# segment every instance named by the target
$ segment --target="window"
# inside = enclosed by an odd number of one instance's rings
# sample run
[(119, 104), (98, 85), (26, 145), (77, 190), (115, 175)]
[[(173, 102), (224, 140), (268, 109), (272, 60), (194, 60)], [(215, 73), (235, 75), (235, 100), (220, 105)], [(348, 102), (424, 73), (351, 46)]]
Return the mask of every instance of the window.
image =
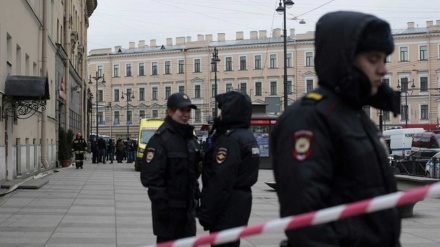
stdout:
[(211, 97), (215, 97), (216, 93), (215, 92), (216, 90), (215, 89), (216, 85), (214, 84), (212, 84)]
[(201, 96), (201, 86), (199, 85), (195, 85), (194, 92), (194, 97), (196, 98), (200, 98)]
[(132, 72), (131, 68), (132, 68), (131, 64), (126, 64), (126, 75), (127, 77), (131, 77), (132, 76)]
[(401, 78), (400, 80), (401, 92), (407, 92), (408, 88), (408, 78)]
[(428, 91), (428, 77), (427, 77), (423, 76), (425, 77), (420, 77), (420, 91)]
[(119, 77), (119, 64), (115, 64), (113, 67), (113, 77)]
[(292, 58), (293, 54), (291, 53), (287, 53), (286, 60), (287, 67), (291, 67), (289, 68), (293, 67), (293, 62)]
[(201, 109), (199, 108), (195, 110), (195, 115), (194, 120), (196, 123), (200, 123), (201, 121)]
[(362, 108), (366, 115), (370, 118), (370, 106), (363, 106)]
[(100, 125), (105, 124), (104, 122), (103, 113), (104, 112), (98, 112), (98, 122)]
[(114, 100), (115, 102), (119, 102), (119, 96), (120, 98), (119, 93), (119, 89), (114, 89)]
[(421, 115), (420, 115), (422, 120), (427, 120), (429, 119), (428, 112), (428, 105), (421, 105)]
[(99, 102), (103, 102), (104, 101), (103, 98), (104, 97), (103, 94), (103, 90), (98, 90), (98, 100)]
[(399, 120), (408, 120), (408, 105), (401, 105), (401, 119)]
[(310, 67), (314, 66), (314, 57), (313, 52), (306, 52), (306, 65), (304, 66)]
[(383, 111), (382, 113), (382, 117), (383, 121), (390, 121), (390, 112), (388, 111)]
[(157, 89), (157, 87), (153, 87), (152, 90), (152, 100), (157, 100), (158, 87)]
[(240, 56), (240, 70), (246, 70), (246, 56)]
[(145, 110), (139, 110), (139, 115), (140, 119), (146, 118), (145, 117)]
[(157, 62), (152, 62), (152, 75), (158, 75), (158, 67)]
[(382, 78), (382, 83), (384, 84), (388, 84), (386, 85), (390, 86), (389, 83), (389, 78)]
[(114, 116), (113, 125), (119, 125), (120, 121), (119, 116), (119, 111), (114, 111)]
[(245, 83), (240, 83), (240, 92), (244, 94), (247, 94), (247, 84)]
[(134, 96), (132, 93), (132, 89), (130, 88), (128, 88), (126, 92), (127, 100), (127, 101), (131, 102), (129, 101), (132, 101), (132, 96)]
[(391, 55), (388, 55), (385, 60), (386, 63), (391, 63)]
[(226, 71), (232, 71), (232, 57), (227, 57), (225, 58), (226, 66)]
[(428, 59), (428, 55), (427, 46), (425, 45), (421, 46), (420, 47), (419, 56), (419, 60), (426, 60)]
[(143, 63), (139, 63), (139, 76), (144, 76), (145, 74), (145, 64)]
[(179, 86), (178, 89), (179, 93), (184, 93), (184, 86)]
[(179, 60), (178, 63), (178, 72), (179, 74), (183, 74), (184, 72), (184, 60)]
[(8, 32), (7, 34), (7, 62), (9, 62), (9, 65), (12, 66), (12, 38), (9, 34)]
[(262, 83), (260, 82), (256, 82), (255, 85), (255, 95), (260, 96), (262, 95)]
[(97, 68), (98, 76), (101, 77), (103, 76), (103, 66), (102, 65), (98, 65)]
[(165, 87), (165, 99), (168, 99), (170, 97), (171, 93), (171, 88), (172, 87), (169, 86)]
[(400, 57), (399, 61), (409, 61), (408, 54), (408, 47), (400, 47), (400, 51), (399, 55)]
[(229, 92), (233, 90), (232, 84), (231, 83), (227, 83), (226, 86), (226, 92)]
[(170, 74), (170, 70), (171, 62), (169, 61), (165, 61), (165, 74)]
[(293, 90), (292, 81), (287, 81), (287, 92), (288, 94), (292, 94), (293, 92)]
[(261, 55), (255, 55), (255, 59), (254, 66), (255, 69), (261, 69)]
[(158, 118), (158, 110), (152, 110), (152, 117), (154, 118)]
[(127, 122), (128, 126), (130, 124), (132, 124), (132, 111), (127, 111)]
[(270, 84), (270, 94), (272, 95), (276, 95), (277, 93), (277, 82), (275, 81), (271, 81)]
[(145, 99), (145, 88), (139, 88), (139, 99), (140, 101), (144, 101)]
[(194, 72), (201, 72), (200, 63), (200, 59), (195, 59), (194, 62)]
[(308, 93), (312, 91), (313, 89), (313, 80), (311, 79), (307, 79), (306, 82), (306, 93)]
[(270, 68), (276, 68), (276, 54), (271, 54), (270, 57)]
[(216, 68), (216, 64), (217, 63), (213, 62), (211, 64), (211, 72), (215, 72)]

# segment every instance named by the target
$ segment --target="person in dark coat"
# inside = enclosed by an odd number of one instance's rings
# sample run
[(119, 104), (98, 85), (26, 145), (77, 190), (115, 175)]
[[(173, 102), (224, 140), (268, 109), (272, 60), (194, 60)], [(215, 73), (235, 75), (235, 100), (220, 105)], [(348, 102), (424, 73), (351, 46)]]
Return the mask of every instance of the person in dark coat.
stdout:
[[(341, 11), (329, 13), (320, 18), (316, 25), (315, 44), (315, 67), (318, 78), (318, 87), (288, 107), (278, 120), (273, 132), (271, 144), (274, 174), (280, 206), (280, 217), (292, 216), (384, 195), (396, 191), (396, 182), (388, 162), (388, 151), (380, 131), (363, 110), (363, 106), (369, 106), (386, 111), (391, 111), (396, 115), (400, 113), (400, 93), (392, 90), (387, 84), (381, 83), (381, 79), (387, 72), (385, 65), (386, 57), (392, 53), (394, 48), (390, 27), (388, 23), (374, 16), (362, 13)], [(314, 247), (337, 247), (344, 246), (369, 247), (373, 246), (390, 247), (400, 247), (401, 220), (397, 207), (310, 227), (286, 231), (289, 246)]]
[(72, 144), (72, 151), (74, 152), (75, 156), (75, 161), (76, 169), (80, 169), (79, 168), (83, 169), (84, 154), (87, 152), (87, 143), (82, 136), (80, 132), (78, 132), (76, 133), (76, 137), (74, 140)]
[(116, 144), (116, 158), (118, 163), (122, 163), (122, 162), (124, 155), (125, 150), (125, 146), (122, 139), (118, 139), (118, 140)]
[(180, 93), (175, 93), (168, 98), (167, 105), (167, 116), (164, 122), (150, 139), (145, 149), (142, 160), (140, 177), (143, 185), (148, 188), (148, 195), (152, 204), (153, 233), (157, 236), (157, 243), (178, 239), (191, 236), (195, 236), (196, 232), (195, 213), (199, 193), (199, 188), (197, 180), (199, 176), (198, 167), (198, 163), (201, 162), (196, 136), (194, 134), (194, 127), (188, 124), (191, 114), (191, 109), (198, 109), (191, 102), (187, 95)]
[(106, 152), (107, 146), (105, 141), (101, 136), (98, 140), (98, 143), (97, 143), (99, 151), (98, 162), (101, 162), (101, 160), (103, 164), (105, 164)]
[(115, 153), (114, 149), (115, 151), (115, 145), (113, 139), (109, 139), (107, 149), (107, 158), (108, 156), (107, 160), (109, 160), (112, 165), (113, 162)]
[(99, 150), (96, 139), (94, 137), (91, 141), (92, 158), (92, 163), (98, 163)]
[[(197, 216), (201, 225), (207, 230), (214, 232), (223, 230), (235, 227), (247, 225), (250, 216), (252, 204), (252, 192), (251, 188), (256, 182), (258, 178), (259, 160), (259, 146), (253, 134), (249, 129), (252, 112), (252, 105), (249, 96), (235, 91), (231, 91), (224, 94), (217, 95), (216, 100), (221, 111), (220, 117), (214, 119), (214, 124), (207, 142), (211, 145), (205, 149), (205, 156), (203, 164), (202, 181), (203, 186), (201, 194), (200, 206), (197, 212)], [(241, 244), (239, 240), (234, 242), (223, 244), (217, 246), (226, 246), (237, 247)]]

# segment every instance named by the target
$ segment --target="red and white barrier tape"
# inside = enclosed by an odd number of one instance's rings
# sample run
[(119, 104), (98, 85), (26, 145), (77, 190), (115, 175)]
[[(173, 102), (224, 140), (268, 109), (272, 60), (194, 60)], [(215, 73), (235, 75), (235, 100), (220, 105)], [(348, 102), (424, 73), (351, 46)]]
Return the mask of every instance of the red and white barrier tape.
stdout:
[(148, 246), (145, 247), (192, 247), (211, 244), (220, 244), (235, 241), (241, 238), (267, 233), (280, 232), (286, 230), (290, 230), (308, 226), (331, 222), (350, 217), (382, 210), (412, 203), (428, 198), (440, 196), (440, 183), (430, 185), (402, 192), (398, 192), (352, 203), (333, 207), (294, 216), (287, 217), (274, 220), (261, 224), (245, 227), (239, 227), (197, 237), (191, 237)]

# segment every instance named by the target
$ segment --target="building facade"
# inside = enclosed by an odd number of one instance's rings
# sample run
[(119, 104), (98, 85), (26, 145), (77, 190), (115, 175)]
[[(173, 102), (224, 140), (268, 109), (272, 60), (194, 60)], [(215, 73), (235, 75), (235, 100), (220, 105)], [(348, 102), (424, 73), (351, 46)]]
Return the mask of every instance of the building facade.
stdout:
[[(5, 0), (0, 11), (0, 100), (2, 104), (0, 123), (0, 174), (0, 180), (11, 180), (19, 177), (32, 175), (41, 170), (55, 167), (57, 162), (57, 144), (59, 127), (81, 132), (86, 126), (82, 118), (85, 108), (83, 103), (86, 93), (86, 58), (86, 47), (88, 19), (97, 6), (97, 0), (62, 0), (58, 1), (42, 0)], [(45, 102), (45, 106), (34, 109), (33, 114), (22, 118), (13, 98), (5, 89), (6, 85), (15, 86), (8, 83), (10, 76), (24, 78), (28, 76), (34, 77), (47, 78), (48, 90), (48, 98)]]
[[(253, 103), (266, 103), (268, 113), (279, 114), (283, 111), (284, 87), (283, 75), (284, 71), (283, 40), (280, 29), (274, 29), (270, 36), (263, 30), (250, 32), (249, 38), (245, 39), (243, 32), (237, 32), (234, 40), (227, 40), (224, 33), (219, 33), (216, 41), (211, 34), (198, 36), (196, 41), (188, 37), (168, 38), (165, 45), (158, 45), (153, 38), (148, 45), (142, 40), (137, 44), (130, 42), (128, 48), (118, 47), (92, 50), (88, 57), (89, 74), (104, 76), (106, 83), (97, 85), (93, 80), (90, 86), (91, 93), (98, 96), (92, 100), (90, 130), (96, 133), (95, 126), (101, 134), (109, 135), (114, 138), (137, 138), (138, 125), (140, 118), (164, 118), (167, 98), (174, 92), (185, 92), (198, 107), (192, 114), (191, 124), (200, 127), (210, 123), (213, 119), (216, 87), (218, 94), (233, 90), (240, 91), (249, 95)], [(435, 24), (430, 20), (425, 28), (415, 28), (413, 23), (409, 23), (406, 29), (393, 30), (396, 49), (387, 59), (388, 72), (382, 81), (402, 90), (402, 115), (396, 118), (388, 112), (380, 112), (369, 107), (364, 108), (368, 115), (378, 124), (381, 115), (384, 128), (423, 126), (430, 129), (438, 124), (438, 93), (440, 70), (440, 20)], [(289, 105), (318, 86), (318, 82), (314, 67), (314, 31), (296, 35), (292, 28), (287, 39), (287, 96)], [(213, 60), (214, 47), (218, 50), (217, 72)]]

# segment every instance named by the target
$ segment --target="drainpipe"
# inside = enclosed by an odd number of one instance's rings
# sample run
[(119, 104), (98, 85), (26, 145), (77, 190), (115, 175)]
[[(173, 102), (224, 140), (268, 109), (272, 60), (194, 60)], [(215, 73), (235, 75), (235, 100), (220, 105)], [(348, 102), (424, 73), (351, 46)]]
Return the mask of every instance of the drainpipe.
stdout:
[[(47, 28), (47, 0), (43, 0), (43, 22), (42, 27), (43, 31), (42, 36), (42, 76), (48, 76), (47, 71), (47, 37), (48, 33)], [(48, 168), (49, 164), (47, 157), (47, 121), (47, 112), (45, 108), (42, 112), (41, 136), (41, 164), (42, 164), (44, 168)], [(40, 166), (39, 165), (38, 170), (40, 170)]]
[(71, 56), (70, 31), (71, 30), (70, 25), (70, 14), (69, 10), (70, 4), (71, 1), (67, 0), (65, 0), (64, 6), (65, 6), (64, 14), (65, 18), (64, 23), (65, 38), (64, 43), (64, 47), (67, 54), (67, 60), (65, 64), (65, 93), (66, 97), (65, 108), (65, 125), (66, 123), (65, 129), (67, 130), (69, 129), (70, 101), (70, 60)]

